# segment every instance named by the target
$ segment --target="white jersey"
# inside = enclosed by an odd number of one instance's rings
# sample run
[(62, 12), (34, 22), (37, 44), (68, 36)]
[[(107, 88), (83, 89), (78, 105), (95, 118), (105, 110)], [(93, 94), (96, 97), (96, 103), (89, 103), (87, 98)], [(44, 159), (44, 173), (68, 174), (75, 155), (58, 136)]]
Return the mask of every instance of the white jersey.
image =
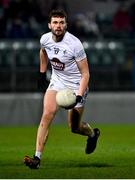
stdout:
[(80, 40), (69, 32), (66, 32), (61, 42), (55, 42), (52, 38), (52, 33), (50, 32), (43, 35), (42, 36), (40, 40), (41, 48), (45, 49), (46, 51), (52, 67), (52, 73), (51, 80), (57, 81), (59, 81), (67, 87), (71, 88), (72, 89), (78, 89), (81, 77), (81, 74), (78, 68), (76, 61), (80, 61), (85, 58), (86, 58), (86, 54), (84, 50), (83, 46)]

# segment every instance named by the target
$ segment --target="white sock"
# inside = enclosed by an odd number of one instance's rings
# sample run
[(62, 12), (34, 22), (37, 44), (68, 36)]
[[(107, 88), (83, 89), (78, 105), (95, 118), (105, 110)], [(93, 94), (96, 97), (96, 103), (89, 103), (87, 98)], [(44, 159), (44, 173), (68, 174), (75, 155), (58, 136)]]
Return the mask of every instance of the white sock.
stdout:
[(40, 160), (42, 152), (37, 151), (35, 152), (35, 156), (37, 156)]
[(92, 138), (95, 134), (93, 130), (92, 131), (91, 136)]
[(87, 122), (88, 127), (91, 129), (91, 133), (90, 135), (92, 138), (95, 134), (93, 129)]

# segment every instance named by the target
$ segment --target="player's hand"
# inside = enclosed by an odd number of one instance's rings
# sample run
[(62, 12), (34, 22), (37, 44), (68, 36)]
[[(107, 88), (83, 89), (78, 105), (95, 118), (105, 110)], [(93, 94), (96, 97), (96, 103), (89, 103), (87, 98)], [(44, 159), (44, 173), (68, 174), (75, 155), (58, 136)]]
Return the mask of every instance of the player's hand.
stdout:
[(46, 73), (43, 73), (39, 72), (38, 81), (38, 88), (41, 92), (45, 92), (47, 87)]
[(78, 103), (82, 103), (83, 101), (83, 100), (82, 96), (78, 95), (76, 97), (76, 105)]
[(75, 107), (77, 103), (79, 103), (83, 102), (83, 100), (82, 96), (78, 95), (76, 97), (76, 102), (72, 105), (65, 108), (67, 110), (71, 109)]

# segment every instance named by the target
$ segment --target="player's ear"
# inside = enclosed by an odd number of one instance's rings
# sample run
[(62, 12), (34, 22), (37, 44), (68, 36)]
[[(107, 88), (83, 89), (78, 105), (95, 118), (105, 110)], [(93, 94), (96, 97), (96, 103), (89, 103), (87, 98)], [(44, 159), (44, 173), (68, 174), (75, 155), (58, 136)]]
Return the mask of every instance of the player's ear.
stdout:
[(51, 26), (49, 22), (48, 24), (48, 28), (51, 29)]

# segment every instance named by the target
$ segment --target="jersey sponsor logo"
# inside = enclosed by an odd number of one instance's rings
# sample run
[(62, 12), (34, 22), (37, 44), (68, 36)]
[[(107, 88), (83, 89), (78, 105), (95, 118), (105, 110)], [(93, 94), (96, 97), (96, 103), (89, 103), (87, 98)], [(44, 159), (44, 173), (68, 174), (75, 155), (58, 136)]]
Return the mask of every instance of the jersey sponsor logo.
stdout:
[(51, 62), (51, 66), (52, 65), (54, 69), (61, 71), (63, 71), (65, 67), (65, 64), (60, 61), (59, 59), (55, 58), (54, 58), (49, 62)]

